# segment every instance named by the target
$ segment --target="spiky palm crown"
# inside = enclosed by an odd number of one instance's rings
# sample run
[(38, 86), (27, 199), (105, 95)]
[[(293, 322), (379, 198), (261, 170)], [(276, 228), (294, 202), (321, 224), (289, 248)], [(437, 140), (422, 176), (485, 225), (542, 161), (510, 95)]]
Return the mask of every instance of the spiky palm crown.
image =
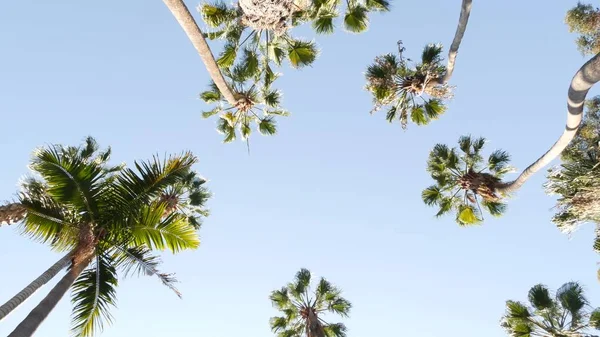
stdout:
[(575, 7), (568, 11), (565, 20), (570, 32), (574, 32), (581, 35), (577, 38), (576, 43), (580, 52), (585, 55), (593, 55), (600, 52), (600, 9), (587, 4), (578, 3)]
[(592, 336), (591, 329), (600, 329), (600, 309), (589, 311), (590, 306), (581, 285), (576, 282), (568, 282), (561, 286), (553, 296), (545, 285), (539, 284), (532, 287), (528, 294), (529, 306), (521, 302), (510, 300), (506, 302), (506, 312), (501, 321), (501, 325), (512, 337), (546, 336), (567, 337), (567, 336), (578, 337)]
[[(563, 152), (561, 156), (562, 162), (560, 166), (552, 168), (547, 175), (548, 181), (544, 186), (547, 193), (559, 196), (556, 205), (557, 212), (553, 217), (553, 221), (562, 232), (571, 233), (587, 222), (596, 223), (597, 230), (600, 234), (600, 187), (600, 95), (586, 101), (585, 118), (575, 138)], [(600, 253), (600, 235), (598, 234), (593, 247)]]
[[(112, 321), (110, 306), (115, 305), (119, 271), (126, 276), (133, 273), (155, 276), (179, 295), (174, 285), (175, 278), (158, 270), (160, 259), (151, 251), (167, 249), (174, 253), (199, 247), (199, 239), (195, 227), (199, 217), (206, 213), (203, 204), (208, 196), (190, 168), (197, 160), (190, 152), (160, 160), (156, 157), (152, 160), (144, 162), (135, 162), (136, 171), (122, 165), (108, 166), (111, 150), (100, 151), (95, 140), (89, 136), (82, 147), (53, 145), (35, 150), (30, 167), (34, 175), (23, 180), (18, 198), (27, 211), (20, 227), (24, 234), (37, 241), (48, 244), (55, 250), (73, 252), (73, 263), (91, 261), (72, 286), (72, 300), (73, 304), (72, 333), (78, 336), (91, 336), (102, 329), (104, 324)], [(165, 212), (170, 204), (161, 197), (168, 193), (180, 200), (187, 200), (177, 205), (175, 211)], [(89, 259), (83, 258), (82, 254), (90, 254)]]
[(203, 112), (202, 117), (207, 118), (218, 114), (217, 131), (224, 135), (224, 143), (232, 142), (240, 135), (242, 140), (248, 142), (254, 124), (261, 135), (273, 135), (277, 132), (275, 116), (288, 116), (290, 113), (280, 108), (281, 94), (278, 90), (270, 88), (272, 84), (278, 76), (267, 63), (262, 69), (258, 63), (266, 60), (259, 60), (255, 52), (247, 50), (243, 59), (240, 63), (228, 69), (224, 69), (223, 73), (228, 80), (230, 86), (241, 103), (235, 106), (230, 106), (224, 98), (214, 83), (210, 84), (210, 89), (201, 93), (200, 98), (208, 104), (217, 104), (212, 110)]
[(441, 85), (437, 84), (438, 79), (443, 78), (446, 71), (441, 59), (442, 45), (429, 44), (425, 47), (422, 53), (420, 62), (411, 67), (409, 59), (405, 59), (403, 55), (404, 49), (400, 40), (399, 44), (399, 56), (388, 54), (376, 57), (374, 63), (368, 67), (365, 75), (367, 83), (366, 88), (373, 96), (374, 105), (371, 114), (382, 108), (387, 107), (386, 120), (391, 123), (398, 119), (405, 130), (409, 119), (417, 125), (426, 125), (440, 116), (447, 109), (443, 101), (451, 97), (451, 88), (447, 85)]
[(300, 337), (304, 335), (308, 337), (346, 337), (346, 327), (341, 323), (327, 323), (323, 317), (327, 312), (347, 317), (351, 308), (351, 303), (341, 297), (341, 291), (322, 277), (313, 292), (310, 287), (311, 279), (311, 273), (306, 269), (301, 269), (296, 275), (295, 280), (279, 290), (273, 291), (270, 296), (273, 306), (284, 315), (270, 318), (270, 325), (272, 330), (279, 337)]
[(439, 207), (436, 216), (441, 216), (450, 212), (456, 212), (456, 222), (460, 225), (470, 225), (477, 224), (483, 221), (483, 209), (493, 216), (501, 216), (507, 207), (495, 190), (504, 175), (513, 170), (508, 164), (510, 158), (507, 152), (500, 150), (493, 151), (485, 162), (481, 152), (486, 142), (484, 138), (473, 139), (469, 136), (462, 136), (459, 140), (459, 149), (451, 148), (442, 144), (437, 144), (430, 153), (427, 164), (427, 170), (436, 183), (422, 191), (422, 199), (426, 205)]

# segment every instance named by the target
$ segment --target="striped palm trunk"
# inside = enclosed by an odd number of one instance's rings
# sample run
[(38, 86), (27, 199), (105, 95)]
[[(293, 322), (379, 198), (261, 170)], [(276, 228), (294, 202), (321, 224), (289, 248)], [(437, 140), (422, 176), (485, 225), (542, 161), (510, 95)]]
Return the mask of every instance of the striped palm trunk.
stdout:
[(23, 289), (0, 307), (0, 321), (9, 315), (14, 310), (44, 285), (57, 275), (58, 273), (69, 265), (71, 261), (71, 254), (68, 253), (47, 270)]

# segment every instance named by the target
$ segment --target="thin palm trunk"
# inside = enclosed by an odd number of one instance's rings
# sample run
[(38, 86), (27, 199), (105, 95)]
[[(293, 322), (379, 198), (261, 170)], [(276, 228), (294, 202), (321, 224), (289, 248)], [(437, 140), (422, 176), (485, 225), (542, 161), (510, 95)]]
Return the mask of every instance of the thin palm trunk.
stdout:
[(223, 96), (231, 106), (235, 106), (237, 101), (233, 92), (228, 85), (219, 68), (209, 47), (203, 34), (186, 6), (182, 0), (163, 0), (163, 1), (175, 17), (178, 22), (185, 32), (202, 59), (211, 78), (213, 80)]
[(39, 289), (58, 274), (58, 273), (69, 265), (71, 261), (71, 253), (68, 253), (42, 274), (18, 293), (8, 301), (0, 307), (0, 321), (6, 317), (15, 309)]
[(19, 221), (23, 219), (26, 213), (25, 207), (19, 203), (10, 203), (0, 207), (0, 225), (5, 224), (11, 224)]
[(567, 121), (565, 129), (563, 133), (553, 146), (544, 154), (532, 164), (528, 167), (512, 182), (501, 184), (497, 187), (497, 191), (506, 194), (516, 191), (535, 173), (555, 159), (568, 145), (574, 137), (580, 126), (583, 116), (583, 110), (586, 96), (589, 90), (596, 82), (600, 81), (600, 53), (599, 53), (583, 65), (576, 73), (571, 82), (568, 92), (568, 99), (567, 104), (568, 108)]
[(37, 329), (62, 298), (88, 264), (90, 263), (91, 257), (89, 257), (78, 263), (74, 264), (70, 270), (66, 274), (54, 287), (48, 294), (8, 336), (9, 337), (29, 337), (33, 335)]
[(455, 34), (453, 41), (449, 50), (447, 68), (445, 76), (440, 80), (439, 84), (443, 84), (447, 83), (450, 79), (452, 75), (454, 67), (456, 56), (467, 26), (472, 4), (472, 0), (463, 0), (462, 2), (458, 25)]

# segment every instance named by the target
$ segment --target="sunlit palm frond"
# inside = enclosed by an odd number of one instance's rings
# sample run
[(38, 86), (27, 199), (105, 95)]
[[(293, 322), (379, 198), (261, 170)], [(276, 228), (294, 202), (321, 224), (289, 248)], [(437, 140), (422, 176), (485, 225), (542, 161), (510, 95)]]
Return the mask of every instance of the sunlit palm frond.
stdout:
[(166, 207), (162, 204), (144, 208), (137, 220), (130, 230), (133, 242), (137, 245), (145, 245), (151, 249), (163, 250), (168, 249), (174, 253), (184, 250), (198, 248), (200, 244), (200, 240), (194, 227), (190, 225), (187, 218), (181, 214), (177, 213), (173, 213), (163, 218)]

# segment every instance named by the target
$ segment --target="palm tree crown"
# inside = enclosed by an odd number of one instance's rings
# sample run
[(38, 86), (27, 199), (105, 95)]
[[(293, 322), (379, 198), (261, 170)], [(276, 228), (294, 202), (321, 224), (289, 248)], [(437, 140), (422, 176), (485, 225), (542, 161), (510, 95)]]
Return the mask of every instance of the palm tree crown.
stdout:
[[(258, 55), (254, 51), (246, 50), (240, 63), (230, 68), (223, 69), (223, 74), (228, 80), (230, 86), (238, 97), (238, 101), (247, 103), (230, 106), (214, 83), (210, 83), (210, 88), (200, 94), (200, 98), (206, 103), (215, 105), (212, 109), (202, 114), (205, 119), (218, 114), (217, 131), (224, 135), (224, 143), (233, 142), (240, 134), (242, 140), (248, 142), (254, 124), (261, 135), (273, 135), (277, 132), (275, 116), (288, 116), (290, 113), (280, 108), (281, 93), (271, 87), (273, 82), (277, 79), (278, 74), (273, 72), (268, 63), (264, 59), (260, 60)], [(260, 67), (261, 62), (265, 67)]]
[(581, 285), (576, 282), (568, 282), (561, 286), (556, 292), (555, 296), (551, 296), (550, 292), (546, 286), (539, 284), (532, 287), (529, 292), (528, 297), (530, 307), (520, 302), (510, 300), (506, 302), (506, 312), (501, 321), (501, 325), (510, 336), (517, 337), (543, 336), (560, 337), (593, 337), (588, 331), (592, 329), (600, 329), (600, 309), (589, 311), (589, 304)]
[[(557, 211), (553, 218), (553, 222), (557, 225), (560, 230), (566, 233), (571, 233), (579, 228), (583, 223), (590, 222), (600, 225), (600, 164), (600, 152), (599, 148), (600, 136), (600, 95), (586, 101), (586, 109), (585, 118), (577, 135), (561, 155), (562, 163), (560, 167), (556, 167), (549, 171), (545, 188), (547, 193), (559, 196), (556, 207)], [(596, 237), (594, 248), (600, 252), (600, 236)]]
[[(152, 254), (152, 250), (169, 250), (174, 253), (184, 250), (197, 248), (200, 242), (196, 230), (199, 226), (201, 217), (207, 214), (204, 205), (210, 195), (204, 186), (204, 181), (191, 168), (197, 159), (189, 153), (173, 156), (161, 161), (156, 157), (148, 162), (135, 162), (136, 172), (124, 165), (112, 166), (107, 164), (112, 150), (100, 151), (95, 140), (89, 136), (82, 147), (54, 145), (39, 149), (35, 152), (30, 166), (34, 174), (22, 181), (18, 201), (27, 211), (20, 227), (24, 234), (40, 242), (48, 244), (55, 250), (71, 252), (71, 270), (81, 268), (72, 286), (73, 317), (72, 328), (75, 335), (90, 336), (102, 328), (104, 322), (111, 322), (110, 307), (116, 302), (117, 270), (123, 271), (125, 275), (133, 272), (156, 276), (179, 295), (173, 284), (176, 280), (171, 275), (158, 271), (159, 257)], [(15, 331), (23, 327), (23, 323)]]
[(374, 63), (368, 67), (365, 75), (367, 82), (366, 89), (373, 95), (374, 107), (371, 113), (387, 106), (386, 120), (391, 123), (398, 119), (405, 130), (409, 119), (418, 125), (425, 125), (438, 118), (446, 109), (443, 100), (451, 97), (451, 88), (446, 84), (438, 84), (439, 79), (443, 78), (446, 72), (446, 68), (442, 63), (441, 53), (442, 49), (441, 45), (427, 45), (423, 51), (420, 62), (413, 67), (409, 65), (410, 60), (403, 57), (404, 48), (400, 40), (399, 45), (399, 56), (388, 54), (377, 57)]
[(347, 317), (351, 308), (351, 303), (341, 297), (341, 291), (322, 277), (312, 293), (310, 288), (311, 274), (307, 269), (301, 269), (296, 275), (295, 280), (279, 290), (273, 291), (270, 298), (275, 308), (279, 310), (283, 315), (278, 317), (272, 317), (270, 321), (271, 329), (280, 337), (321, 337), (346, 337), (346, 327), (341, 323), (327, 323), (322, 316), (328, 312)]
[(587, 4), (578, 3), (575, 7), (568, 11), (565, 20), (566, 23), (569, 27), (569, 31), (580, 34), (576, 41), (576, 43), (580, 52), (585, 55), (593, 55), (600, 52), (600, 9)]
[(491, 153), (486, 161), (481, 153), (486, 142), (484, 138), (473, 139), (469, 136), (462, 136), (459, 140), (459, 150), (438, 143), (430, 153), (427, 165), (427, 170), (436, 183), (422, 191), (422, 199), (426, 205), (440, 207), (436, 216), (440, 216), (452, 211), (456, 212), (456, 222), (461, 225), (468, 225), (480, 223), (483, 219), (482, 208), (495, 217), (503, 214), (506, 208), (500, 197), (495, 191), (497, 185), (501, 183), (501, 177), (513, 169), (508, 165), (510, 158), (506, 151), (498, 150)]

